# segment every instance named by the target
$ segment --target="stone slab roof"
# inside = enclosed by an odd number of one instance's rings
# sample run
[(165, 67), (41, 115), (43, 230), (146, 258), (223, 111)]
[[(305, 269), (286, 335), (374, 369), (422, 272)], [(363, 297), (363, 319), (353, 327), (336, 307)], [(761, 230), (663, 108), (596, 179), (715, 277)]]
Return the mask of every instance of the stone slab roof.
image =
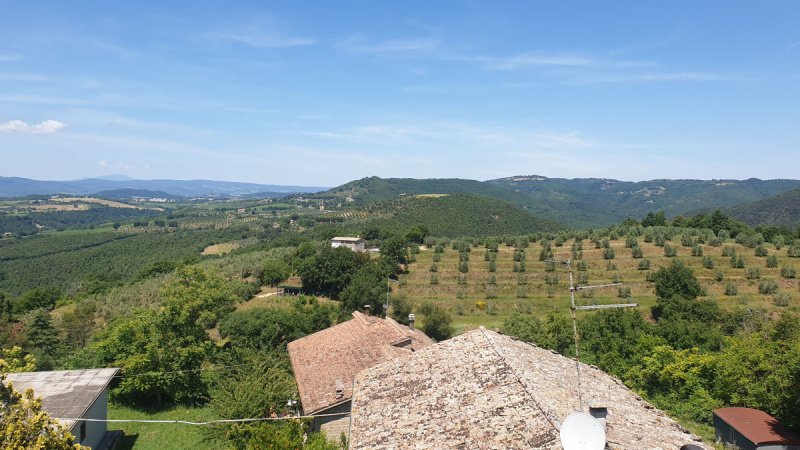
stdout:
[[(360, 372), (356, 377), (352, 404), (351, 449), (561, 449), (559, 434), (561, 423), (570, 414), (580, 409), (577, 393), (577, 375), (575, 361), (541, 348), (481, 328), (422, 350), (409, 357), (384, 363)], [(620, 381), (593, 367), (581, 363), (581, 384), (585, 406), (607, 407), (607, 437), (608, 449), (678, 449), (687, 443), (709, 449), (700, 440), (623, 385)]]
[(413, 331), (391, 319), (383, 319), (354, 312), (353, 319), (294, 341), (288, 344), (288, 351), (296, 380), (304, 413), (313, 414), (330, 407), (348, 401), (352, 396), (352, 383), (356, 373), (362, 370), (393, 359), (408, 356), (414, 352), (433, 344), (432, 340), (419, 330)]
[[(69, 418), (81, 418), (105, 389), (119, 370), (118, 368), (105, 368), (103, 369), (89, 369), (54, 371), (11, 373), (7, 374), (6, 381), (12, 383), (15, 390), (21, 392), (32, 387), (35, 397), (41, 397), (43, 406), (51, 417), (60, 419)], [(70, 420), (59, 420), (67, 429), (71, 429), (76, 421)]]

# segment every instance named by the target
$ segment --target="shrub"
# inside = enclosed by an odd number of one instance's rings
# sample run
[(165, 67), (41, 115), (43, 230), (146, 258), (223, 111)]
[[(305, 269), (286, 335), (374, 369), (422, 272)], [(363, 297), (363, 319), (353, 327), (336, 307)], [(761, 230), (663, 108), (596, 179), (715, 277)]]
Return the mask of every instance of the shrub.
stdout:
[(614, 259), (615, 257), (614, 249), (609, 247), (605, 249), (603, 253), (603, 258), (609, 260)]
[(643, 258), (643, 252), (641, 248), (642, 247), (637, 246), (633, 248), (632, 253), (632, 257), (635, 259), (639, 259)]
[(718, 269), (718, 270), (715, 271), (714, 279), (718, 282), (722, 281), (724, 277), (724, 273), (723, 271)]
[(434, 253), (433, 258), (432, 256), (432, 261), (435, 262), (440, 262), (441, 260), (441, 254), (439, 253)]
[(436, 263), (432, 263), (429, 269), (430, 272), (438, 272), (438, 265)]
[(630, 298), (631, 296), (631, 288), (629, 287), (620, 287), (618, 290), (617, 297), (622, 298)]
[(577, 277), (576, 283), (579, 285), (588, 285), (589, 281), (587, 273), (579, 273)]
[(431, 274), (430, 279), (430, 284), (433, 285), (438, 285), (439, 283), (438, 276), (435, 274)]
[(661, 247), (663, 247), (666, 243), (666, 241), (665, 237), (659, 234), (660, 235), (656, 235), (655, 240), (655, 245)]
[(643, 259), (639, 262), (638, 266), (638, 270), (649, 270), (650, 268), (650, 260), (648, 259)]
[(457, 278), (457, 284), (460, 285), (466, 285), (468, 281), (467, 275), (465, 274), (459, 274)]
[(703, 259), (702, 263), (704, 268), (708, 269), (712, 269), (715, 267), (714, 260), (709, 256), (704, 256)]
[(579, 271), (586, 271), (587, 269), (587, 264), (585, 261), (581, 260), (576, 264), (576, 269)]
[(788, 265), (784, 265), (781, 269), (780, 273), (783, 278), (790, 279), (796, 278), (796, 271), (794, 267)]
[(777, 293), (771, 298), (773, 299), (773, 303), (775, 306), (782, 307), (788, 307), (790, 302), (790, 295), (786, 293)]
[(789, 257), (800, 257), (800, 244), (795, 244), (787, 248), (787, 253)]
[(669, 244), (665, 244), (664, 247), (664, 255), (667, 257), (675, 257), (677, 254), (677, 248)]
[(767, 268), (774, 268), (778, 267), (778, 261), (777, 256), (773, 255), (771, 255), (766, 258), (765, 264)]
[(692, 251), (691, 255), (695, 257), (703, 256), (703, 250), (701, 246), (699, 245), (695, 245), (692, 247)]
[(759, 268), (755, 267), (748, 267), (745, 275), (747, 279), (751, 280), (760, 278), (760, 272)]
[(734, 268), (744, 268), (745, 266), (744, 260), (742, 256), (738, 256), (734, 255), (732, 256), (731, 257), (731, 267)]
[(647, 272), (645, 278), (647, 282), (655, 282), (655, 273), (651, 271), (649, 272)]
[(467, 261), (461, 261), (458, 268), (459, 272), (464, 273), (470, 272), (469, 271), (469, 266)]
[(755, 256), (760, 257), (764, 257), (768, 256), (768, 251), (766, 247), (762, 244), (755, 247), (754, 252)]
[(759, 282), (758, 290), (760, 294), (775, 294), (778, 290), (778, 286), (777, 282), (771, 279), (767, 279)]
[(714, 237), (708, 240), (708, 245), (712, 246), (713, 247), (718, 247), (722, 245), (722, 240), (718, 237)]
[(735, 247), (731, 246), (724, 246), (722, 250), (722, 256), (726, 257), (731, 256), (735, 256), (736, 252)]
[(625, 247), (628, 248), (634, 248), (638, 246), (637, 240), (635, 236), (630, 235), (626, 238)]
[(496, 277), (495, 275), (490, 275), (487, 280), (487, 283), (490, 285), (495, 285), (497, 284)]
[(489, 262), (488, 267), (488, 271), (492, 273), (496, 272), (496, 262), (493, 260)]
[(526, 286), (517, 286), (516, 291), (516, 297), (519, 298), (527, 298), (528, 294)]
[(773, 240), (776, 250), (781, 250), (782, 248), (785, 244), (785, 239), (783, 235), (777, 235)]
[(738, 294), (738, 289), (735, 283), (734, 283), (730, 281), (726, 283), (724, 292), (726, 296), (734, 296)]
[(692, 237), (688, 234), (684, 233), (681, 237), (681, 245), (685, 247), (691, 247), (694, 245), (694, 241)]
[(617, 265), (611, 262), (609, 262), (606, 267), (606, 270), (609, 271), (616, 271), (617, 269)]
[(559, 282), (559, 278), (558, 274), (545, 274), (545, 283), (548, 285), (557, 285)]

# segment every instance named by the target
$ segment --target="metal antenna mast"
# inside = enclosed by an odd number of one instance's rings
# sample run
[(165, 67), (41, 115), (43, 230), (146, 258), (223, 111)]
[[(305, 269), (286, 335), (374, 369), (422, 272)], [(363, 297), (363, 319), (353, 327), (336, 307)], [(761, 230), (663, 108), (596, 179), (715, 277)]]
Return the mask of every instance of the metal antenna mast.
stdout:
[(577, 306), (575, 302), (575, 291), (610, 287), (623, 285), (620, 283), (614, 283), (599, 285), (575, 286), (573, 282), (573, 273), (570, 259), (565, 260), (555, 259), (549, 259), (544, 262), (556, 264), (556, 263), (564, 265), (568, 269), (569, 279), (570, 301), (571, 299), (570, 310), (572, 320), (575, 349), (575, 357), (577, 377), (577, 389), (580, 408), (580, 412), (584, 412), (583, 407), (581, 379), (579, 348), (579, 337), (577, 327), (576, 310), (592, 310), (618, 308), (635, 307), (639, 305), (636, 303), (618, 304), (596, 305)]

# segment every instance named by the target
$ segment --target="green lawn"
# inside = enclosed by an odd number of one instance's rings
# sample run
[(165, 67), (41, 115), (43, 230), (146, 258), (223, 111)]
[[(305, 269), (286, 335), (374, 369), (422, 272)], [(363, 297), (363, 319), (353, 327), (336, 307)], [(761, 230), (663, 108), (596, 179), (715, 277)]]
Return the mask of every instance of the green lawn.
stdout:
[[(116, 447), (117, 450), (128, 450), (169, 449), (173, 450), (190, 449), (214, 449), (219, 448), (219, 443), (205, 441), (201, 426), (167, 423), (163, 424), (151, 423), (109, 423), (108, 429), (122, 429), (125, 435)], [(171, 409), (157, 412), (147, 412), (122, 406), (109, 405), (108, 415), (110, 419), (183, 420), (198, 421), (216, 419), (213, 412), (208, 408), (175, 407)]]

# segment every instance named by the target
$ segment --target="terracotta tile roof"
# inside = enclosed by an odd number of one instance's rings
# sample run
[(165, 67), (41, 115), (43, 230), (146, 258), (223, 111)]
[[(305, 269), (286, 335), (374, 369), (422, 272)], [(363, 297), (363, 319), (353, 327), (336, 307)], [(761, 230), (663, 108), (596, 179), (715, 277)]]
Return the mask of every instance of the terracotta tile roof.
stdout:
[(746, 438), (757, 445), (765, 445), (769, 444), (778, 445), (800, 445), (800, 435), (790, 430), (764, 411), (749, 408), (737, 407), (731, 407), (727, 408), (721, 408), (713, 411), (713, 413), (740, 433)]
[[(481, 328), (422, 350), (407, 358), (391, 361), (360, 372), (356, 377), (352, 408), (351, 448), (356, 449), (561, 449), (559, 434), (561, 422), (571, 413), (579, 410), (575, 361), (552, 352)], [(628, 389), (618, 380), (593, 367), (581, 364), (581, 378), (585, 405), (607, 408), (607, 442), (610, 449), (677, 449), (686, 444), (694, 444), (706, 449), (699, 439)]]
[[(408, 327), (399, 324), (393, 320), (367, 316), (359, 312), (353, 312), (353, 319), (294, 341), (288, 344), (288, 350), (299, 391), (304, 414), (312, 414), (350, 399), (352, 395), (352, 383), (356, 373), (364, 369), (405, 356), (433, 344), (433, 341), (420, 330), (410, 331)], [(337, 387), (340, 391), (337, 395)]]

